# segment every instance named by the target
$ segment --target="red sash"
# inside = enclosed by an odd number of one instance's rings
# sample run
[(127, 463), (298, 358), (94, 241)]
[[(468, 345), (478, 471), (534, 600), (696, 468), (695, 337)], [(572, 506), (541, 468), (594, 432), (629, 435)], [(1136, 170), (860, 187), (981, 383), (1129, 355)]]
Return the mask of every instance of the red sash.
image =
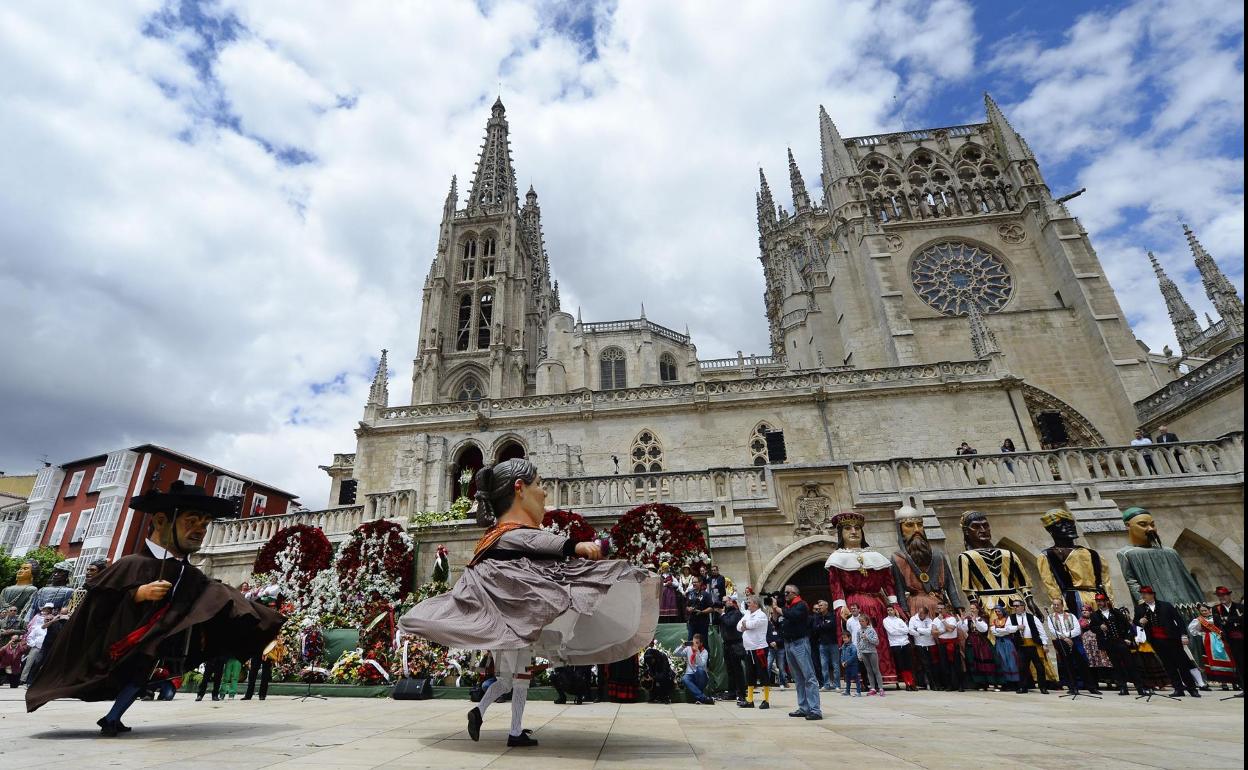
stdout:
[(142, 625), (121, 639), (109, 646), (108, 651), (111, 660), (116, 661), (131, 651), (141, 642), (144, 637), (168, 611), (170, 604), (166, 604), (154, 612), (150, 618)]

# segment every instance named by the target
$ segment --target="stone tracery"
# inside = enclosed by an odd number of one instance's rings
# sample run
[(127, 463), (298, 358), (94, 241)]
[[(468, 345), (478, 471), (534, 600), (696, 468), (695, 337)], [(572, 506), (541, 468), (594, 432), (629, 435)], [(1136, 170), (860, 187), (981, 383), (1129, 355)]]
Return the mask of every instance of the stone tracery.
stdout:
[(930, 246), (913, 258), (911, 265), (911, 279), (916, 292), (929, 306), (947, 315), (962, 315), (968, 312), (970, 303), (974, 302), (984, 313), (999, 312), (1009, 301), (1013, 293), (1013, 280), (1004, 262), (997, 256), (976, 245), (959, 241), (947, 241)]

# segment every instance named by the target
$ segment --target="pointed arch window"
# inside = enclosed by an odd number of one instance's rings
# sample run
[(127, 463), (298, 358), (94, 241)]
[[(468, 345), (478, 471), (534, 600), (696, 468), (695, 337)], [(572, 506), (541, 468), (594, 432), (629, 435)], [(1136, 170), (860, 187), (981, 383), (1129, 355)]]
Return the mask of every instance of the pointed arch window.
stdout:
[(482, 251), (479, 266), (479, 275), (482, 280), (495, 276), (497, 249), (497, 239), (491, 235), (482, 240)]
[(638, 434), (634, 442), (630, 455), (633, 474), (663, 472), (663, 448), (654, 432), (646, 430)]
[(621, 389), (626, 388), (626, 358), (623, 350), (618, 347), (609, 347), (600, 353), (600, 388), (604, 390)]
[(467, 376), (460, 384), (457, 390), (455, 400), (458, 401), (480, 401), (483, 397), (483, 391), (479, 381), (475, 376)]
[(662, 383), (672, 383), (678, 380), (676, 360), (670, 353), (664, 353), (660, 356), (659, 363), (659, 367), (660, 379)]
[(768, 423), (762, 422), (756, 427), (750, 437), (748, 445), (751, 457), (752, 464), (756, 466), (762, 466), (769, 464), (768, 444), (767, 446), (766, 434), (773, 429)]
[(476, 261), (478, 244), (474, 238), (464, 241), (461, 262), (461, 280), (467, 281), (475, 279), (476, 269)]
[(492, 317), (492, 306), (493, 300), (491, 291), (480, 294), (478, 312), (477, 339), (477, 349), (484, 349), (489, 348), (491, 341)]
[(470, 295), (466, 294), (460, 297), (458, 306), (456, 342), (456, 351), (464, 351), (469, 349), (472, 329), (472, 299)]

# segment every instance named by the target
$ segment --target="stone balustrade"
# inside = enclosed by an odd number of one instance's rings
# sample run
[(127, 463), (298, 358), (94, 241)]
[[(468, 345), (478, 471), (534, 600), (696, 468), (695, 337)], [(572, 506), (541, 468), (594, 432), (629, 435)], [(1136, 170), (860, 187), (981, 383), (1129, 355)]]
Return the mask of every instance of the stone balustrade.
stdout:
[(731, 501), (737, 504), (753, 502), (774, 505), (766, 469), (758, 466), (687, 472), (671, 472), (631, 475), (618, 475), (566, 478), (543, 478), (542, 483), (547, 495), (547, 504), (574, 510), (585, 515), (600, 513), (620, 513), (635, 506), (651, 502), (664, 503), (705, 510), (715, 508), (718, 501)]
[(216, 520), (208, 528), (201, 554), (205, 556), (240, 550), (258, 549), (281, 529), (297, 524), (302, 524), (320, 528), (332, 542), (340, 540), (365, 521), (365, 506), (359, 505), (314, 511), (304, 511), (280, 515)]
[(1195, 402), (1205, 395), (1229, 385), (1238, 379), (1243, 380), (1245, 343), (1241, 342), (1234, 346), (1184, 376), (1172, 381), (1145, 398), (1134, 403), (1136, 412), (1142, 424), (1148, 424), (1164, 414), (1172, 414), (1183, 410), (1185, 405)]
[(787, 366), (784, 357), (769, 355), (739, 355), (733, 358), (709, 359), (700, 359), (697, 363), (700, 370), (705, 371), (758, 368), (771, 369), (783, 369)]

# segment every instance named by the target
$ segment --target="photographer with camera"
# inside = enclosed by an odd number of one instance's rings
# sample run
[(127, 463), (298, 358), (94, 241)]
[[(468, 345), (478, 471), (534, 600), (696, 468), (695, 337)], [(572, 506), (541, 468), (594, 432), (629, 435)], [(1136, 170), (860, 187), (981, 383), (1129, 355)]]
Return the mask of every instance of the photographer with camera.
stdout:
[(810, 721), (822, 720), (818, 683), (815, 676), (810, 646), (810, 611), (795, 585), (790, 584), (784, 587), (785, 606), (774, 604), (771, 609), (772, 616), (779, 626), (779, 633), (784, 639), (786, 658), (794, 677), (799, 707), (788, 715), (792, 717), (803, 717)]
[(694, 700), (694, 704), (714, 705), (714, 700), (704, 693), (709, 681), (709, 675), (707, 671), (708, 654), (701, 635), (695, 633), (691, 639), (685, 642), (676, 650), (675, 654), (684, 656), (687, 664), (685, 674), (682, 679), (687, 691)]

